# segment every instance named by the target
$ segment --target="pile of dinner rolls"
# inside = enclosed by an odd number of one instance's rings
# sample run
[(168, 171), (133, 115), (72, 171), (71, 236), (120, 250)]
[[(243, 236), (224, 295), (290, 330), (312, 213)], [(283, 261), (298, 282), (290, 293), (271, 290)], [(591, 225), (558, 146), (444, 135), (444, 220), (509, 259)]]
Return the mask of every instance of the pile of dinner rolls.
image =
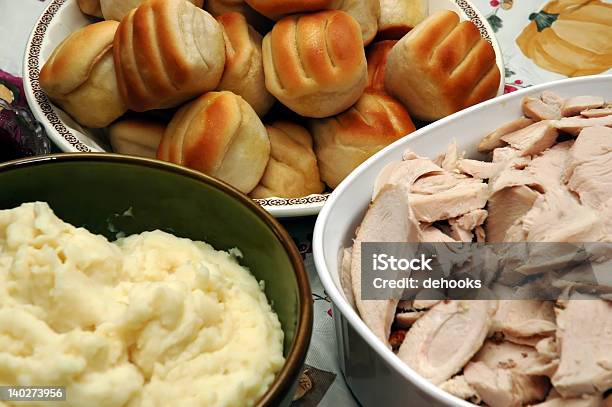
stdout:
[(116, 152), (157, 158), (192, 168), (221, 179), (255, 198), (279, 197), (294, 198), (323, 192), (326, 187), (334, 188), (357, 166), (385, 146), (415, 130), (412, 118), (430, 122), (496, 95), (500, 78), (492, 46), (481, 37), (477, 28), (451, 11), (441, 11), (427, 16), (427, 0), (97, 0), (77, 0), (82, 11), (92, 17), (92, 23), (69, 35), (55, 50), (42, 69), (39, 83), (51, 99), (84, 127), (108, 129), (111, 145)]

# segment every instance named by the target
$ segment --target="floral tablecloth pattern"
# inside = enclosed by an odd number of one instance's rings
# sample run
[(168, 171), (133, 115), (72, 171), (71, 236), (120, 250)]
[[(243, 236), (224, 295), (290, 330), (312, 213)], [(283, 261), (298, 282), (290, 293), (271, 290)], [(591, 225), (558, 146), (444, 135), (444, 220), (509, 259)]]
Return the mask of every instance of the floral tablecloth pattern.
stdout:
[[(473, 0), (494, 29), (502, 50), (505, 66), (506, 92), (511, 92), (529, 86), (580, 74), (592, 74), (612, 71), (612, 0)], [(330, 302), (319, 280), (313, 263), (311, 245), (315, 217), (286, 220), (282, 222), (295, 240), (304, 259), (312, 285), (315, 318), (311, 345), (294, 405), (307, 407), (322, 406), (358, 406), (344, 381), (338, 366), (336, 344)], [(0, 69), (16, 75), (21, 75), (23, 52), (32, 26), (49, 0), (0, 0)]]

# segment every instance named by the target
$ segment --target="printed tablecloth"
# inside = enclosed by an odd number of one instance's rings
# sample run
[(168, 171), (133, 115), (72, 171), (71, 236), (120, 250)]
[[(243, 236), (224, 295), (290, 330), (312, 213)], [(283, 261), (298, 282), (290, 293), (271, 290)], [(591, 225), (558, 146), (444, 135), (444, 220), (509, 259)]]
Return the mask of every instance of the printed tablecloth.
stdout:
[[(506, 93), (532, 85), (572, 76), (610, 72), (612, 65), (612, 0), (472, 0), (493, 27), (501, 47), (505, 64)], [(346, 385), (338, 366), (335, 335), (329, 300), (318, 278), (312, 258), (311, 243), (315, 217), (282, 221), (297, 243), (305, 262), (312, 285), (315, 316), (312, 341), (306, 362), (306, 366), (295, 406), (358, 406)], [(0, 68), (16, 75), (21, 75), (23, 53), (32, 26), (49, 0), (0, 0)]]

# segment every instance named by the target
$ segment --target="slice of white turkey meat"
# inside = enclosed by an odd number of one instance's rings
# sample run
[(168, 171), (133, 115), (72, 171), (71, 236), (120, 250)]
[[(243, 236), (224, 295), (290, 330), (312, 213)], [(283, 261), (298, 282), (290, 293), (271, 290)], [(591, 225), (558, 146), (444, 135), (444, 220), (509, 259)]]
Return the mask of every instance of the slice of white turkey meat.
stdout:
[(525, 156), (537, 154), (553, 146), (558, 136), (558, 132), (554, 125), (557, 121), (547, 120), (542, 120), (544, 121), (537, 122), (527, 127), (512, 133), (506, 135), (502, 137), (502, 140), (506, 142), (511, 146), (521, 151), (521, 155)]
[[(505, 188), (498, 192), (493, 194), (488, 202), (488, 218), (485, 227), (487, 242), (495, 242), (514, 241), (514, 239), (507, 237), (510, 228), (524, 216), (531, 208), (540, 194), (527, 186), (522, 185), (518, 186)], [(516, 236), (520, 240), (524, 236)]]
[(590, 118), (574, 117), (563, 118), (552, 123), (558, 130), (576, 136), (583, 130), (586, 128), (598, 126), (612, 127), (612, 114), (607, 116)]
[(483, 153), (491, 151), (497, 148), (504, 147), (507, 143), (502, 140), (502, 137), (506, 135), (522, 129), (529, 126), (535, 122), (531, 119), (527, 118), (520, 118), (507, 123), (506, 123), (483, 138), (477, 147), (478, 151)]
[(474, 182), (473, 178), (459, 183), (449, 189), (429, 195), (414, 193), (410, 194), (410, 203), (415, 215), (416, 219), (422, 222), (433, 222), (458, 217), (477, 209), (482, 209), (486, 205), (489, 194), (487, 184), (480, 182)]
[(451, 237), (457, 241), (464, 242), (472, 242), (474, 237), (473, 232), (475, 228), (482, 225), (485, 221), (488, 215), (487, 211), (483, 209), (478, 209), (469, 212), (457, 218), (449, 219), (449, 222), (451, 230)]
[(363, 300), (361, 290), (361, 243), (366, 242), (417, 242), (421, 240), (421, 234), (418, 224), (414, 219), (407, 197), (408, 193), (405, 187), (398, 185), (388, 185), (383, 188), (370, 206), (360, 226), (352, 249), (351, 270), (351, 280), (356, 306), (363, 321), (382, 342), (389, 346), (388, 339), (392, 323), (394, 318), (398, 300)]
[(565, 309), (560, 311), (557, 321), (559, 328), (557, 332), (557, 341), (560, 345), (560, 364), (555, 374), (552, 378), (552, 382), (558, 392), (564, 397), (579, 397), (585, 394), (600, 394), (612, 387), (612, 302), (592, 298), (588, 299), (573, 297), (567, 303)]
[(553, 303), (548, 301), (528, 300), (500, 300), (498, 308), (493, 318), (491, 333), (499, 332), (503, 333), (505, 338), (512, 342), (520, 344), (535, 344), (544, 337), (554, 336), (556, 331), (555, 316)]
[(569, 117), (574, 116), (579, 114), (583, 111), (590, 109), (596, 109), (600, 108), (605, 105), (605, 100), (599, 96), (577, 96), (566, 99), (561, 108), (561, 114), (565, 117)]
[(570, 155), (565, 175), (569, 189), (579, 195), (581, 203), (600, 211), (605, 203), (612, 198), (612, 128), (598, 126), (585, 129), (582, 131), (569, 151)]
[(588, 109), (581, 112), (579, 113), (583, 116), (587, 118), (594, 118), (607, 116), (611, 116), (612, 114), (612, 107), (604, 107), (606, 108), (594, 109)]
[(463, 375), (458, 375), (450, 379), (439, 385), (440, 389), (441, 389), (461, 399), (466, 400), (471, 400), (475, 404), (480, 404), (480, 400), (481, 401), (476, 392), (475, 389), (470, 386)]
[(550, 399), (541, 403), (535, 404), (530, 407), (604, 407), (603, 402), (601, 395), (597, 395), (595, 396), (585, 396), (578, 398), (563, 398), (559, 397)]
[(551, 105), (544, 102), (541, 98), (525, 97), (522, 101), (522, 109), (525, 116), (536, 121), (548, 120), (552, 120), (561, 118), (561, 111), (558, 105)]
[(548, 105), (552, 106), (555, 108), (560, 110), (563, 105), (566, 99), (562, 97), (556, 93), (548, 90), (546, 90), (541, 93), (540, 98), (542, 101)]
[(425, 378), (438, 385), (444, 382), (460, 371), (481, 347), (488, 333), (497, 305), (496, 301), (453, 301), (440, 302), (432, 308), (414, 324), (407, 334), (398, 352), (398, 357)]
[(483, 362), (469, 362), (464, 370), (464, 375), (467, 382), (476, 392), (483, 401), (490, 407), (521, 407), (526, 404), (530, 404), (544, 400), (549, 390), (549, 386), (546, 378), (534, 376), (529, 376), (510, 369), (498, 368), (492, 368)]
[(393, 162), (384, 167), (375, 181), (372, 200), (374, 200), (382, 188), (386, 185), (393, 185), (400, 184), (410, 191), (414, 182), (425, 174), (436, 173), (443, 173), (442, 168), (433, 163), (430, 159), (417, 156), (413, 154), (404, 154), (405, 159), (403, 161)]
[(500, 165), (490, 162), (486, 162), (477, 160), (469, 159), (459, 159), (457, 165), (457, 169), (461, 172), (472, 177), (480, 179), (489, 179), (495, 176), (500, 169)]

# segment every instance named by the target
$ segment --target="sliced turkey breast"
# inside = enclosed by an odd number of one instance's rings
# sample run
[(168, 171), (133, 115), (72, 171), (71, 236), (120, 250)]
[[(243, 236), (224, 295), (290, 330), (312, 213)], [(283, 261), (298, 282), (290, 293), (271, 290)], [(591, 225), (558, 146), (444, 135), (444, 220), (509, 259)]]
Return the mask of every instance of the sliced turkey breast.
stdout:
[(457, 163), (457, 168), (461, 172), (475, 178), (483, 179), (489, 179), (496, 175), (500, 168), (500, 166), (495, 163), (469, 159), (459, 159)]
[(602, 97), (596, 96), (577, 96), (566, 99), (561, 109), (561, 114), (565, 117), (569, 117), (577, 115), (581, 113), (582, 111), (590, 109), (596, 109), (601, 107), (605, 105), (605, 101)]
[(497, 368), (492, 368), (481, 362), (471, 362), (464, 368), (464, 375), (467, 382), (476, 392), (483, 401), (490, 407), (519, 407), (544, 400), (549, 390), (549, 386), (546, 378), (534, 376), (525, 375), (511, 369)]
[(342, 252), (341, 266), (340, 281), (345, 297), (349, 303), (353, 308), (356, 306), (355, 302), (355, 298), (353, 292), (351, 278), (351, 270), (352, 248), (345, 248)]
[[(556, 329), (554, 308), (552, 302), (547, 301), (529, 300), (500, 300), (498, 308), (493, 318), (492, 332), (501, 332), (507, 340), (521, 344), (525, 343), (523, 339), (536, 337), (535, 342), (537, 342), (543, 337), (554, 336)], [(533, 343), (533, 340), (527, 343)]]
[(526, 117), (537, 121), (548, 120), (552, 120), (561, 118), (561, 112), (558, 105), (550, 105), (544, 102), (539, 98), (525, 97), (522, 102), (522, 108), (523, 112)]
[(607, 108), (593, 109), (588, 109), (581, 112), (579, 113), (583, 116), (589, 118), (594, 118), (608, 116), (612, 115), (612, 107), (605, 107)]
[(594, 209), (601, 210), (605, 203), (612, 198), (612, 128), (598, 126), (584, 129), (580, 134), (569, 151), (570, 156), (565, 175), (569, 189), (579, 195), (581, 203)]
[(579, 397), (584, 394), (600, 394), (612, 387), (612, 302), (595, 299), (570, 299), (565, 308), (559, 314), (557, 321), (559, 328), (557, 332), (557, 340), (560, 344), (560, 364), (555, 374), (552, 378), (552, 382), (558, 392), (564, 397)]
[(475, 228), (482, 225), (485, 221), (488, 215), (487, 211), (483, 209), (478, 209), (469, 212), (457, 218), (449, 219), (449, 222), (451, 230), (451, 237), (457, 241), (466, 242), (472, 242), (473, 238), (473, 232)]
[(479, 404), (480, 400), (474, 388), (470, 386), (463, 375), (458, 375), (443, 383), (439, 386), (441, 389), (461, 399), (468, 400), (473, 399), (474, 404)]
[(552, 106), (555, 108), (560, 110), (563, 105), (565, 101), (565, 99), (559, 95), (554, 92), (550, 91), (546, 90), (548, 91), (543, 91), (540, 96), (541, 100), (548, 105)]
[(443, 169), (435, 164), (429, 159), (413, 155), (405, 155), (408, 159), (398, 162), (393, 162), (384, 167), (376, 179), (374, 186), (373, 198), (374, 200), (382, 188), (386, 185), (402, 184), (409, 192), (414, 182), (424, 175), (432, 173), (442, 173)]
[(398, 352), (398, 357), (417, 372), (435, 384), (441, 384), (461, 370), (464, 366), (482, 346), (491, 325), (492, 317), (497, 307), (497, 301), (445, 301), (439, 303), (427, 312), (423, 317), (419, 318), (408, 332)]
[(483, 153), (505, 146), (507, 143), (502, 140), (502, 137), (506, 135), (517, 131), (529, 126), (535, 122), (531, 119), (527, 118), (519, 118), (503, 125), (482, 139), (478, 146), (478, 151)]
[(590, 118), (573, 117), (563, 118), (559, 120), (553, 122), (554, 127), (563, 132), (577, 136), (583, 129), (591, 127), (599, 126), (612, 127), (612, 114), (607, 116)]
[(392, 323), (394, 318), (398, 300), (363, 300), (361, 293), (361, 242), (417, 242), (421, 240), (419, 225), (414, 219), (408, 201), (408, 191), (401, 185), (388, 185), (382, 189), (367, 211), (353, 244), (351, 263), (351, 282), (356, 305), (360, 315), (364, 322), (380, 340), (381, 339), (389, 347), (388, 339)]
[(488, 202), (488, 217), (485, 226), (486, 236), (488, 242), (495, 242), (514, 241), (506, 237), (509, 229), (525, 215), (532, 207), (539, 195), (536, 191), (524, 185), (504, 189), (492, 195)]
[(506, 142), (511, 146), (521, 151), (521, 155), (525, 156), (537, 154), (552, 146), (555, 142), (558, 136), (558, 132), (554, 125), (557, 122), (550, 120), (543, 120), (522, 129), (506, 135), (502, 137), (502, 140)]
[(447, 190), (429, 195), (411, 193), (410, 198), (411, 206), (414, 212), (416, 219), (422, 222), (433, 222), (451, 218), (455, 218), (474, 210), (483, 208), (486, 204), (488, 197), (488, 190), (487, 185), (481, 182), (477, 182), (465, 181)]

